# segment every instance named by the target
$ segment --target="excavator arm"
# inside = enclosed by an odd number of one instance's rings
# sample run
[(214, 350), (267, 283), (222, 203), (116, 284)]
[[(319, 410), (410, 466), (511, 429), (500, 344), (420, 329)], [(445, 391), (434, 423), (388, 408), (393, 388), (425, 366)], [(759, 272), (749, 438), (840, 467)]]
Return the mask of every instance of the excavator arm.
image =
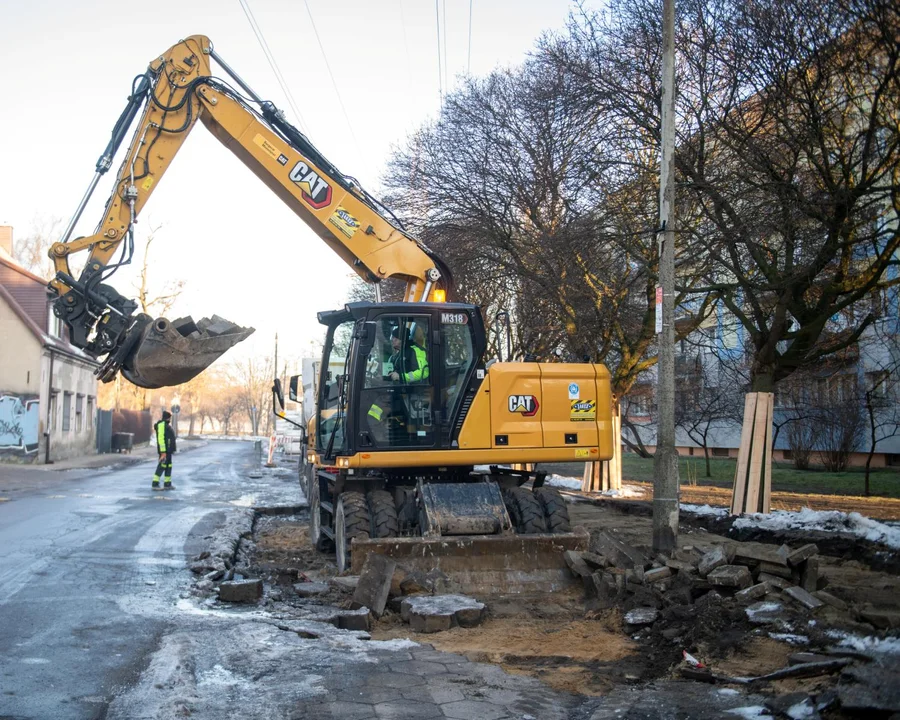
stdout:
[[(139, 214), (198, 120), (248, 167), (364, 280), (376, 284), (389, 277), (404, 281), (406, 301), (429, 300), (433, 289), (453, 294), (452, 277), (437, 257), (403, 230), (401, 223), (351, 178), (340, 173), (271, 102), (264, 101), (214, 52), (209, 38), (197, 35), (182, 40), (149, 64), (147, 71), (135, 79), (128, 103), (115, 126), (109, 143), (98, 161), (95, 176), (60, 242), (49, 250), (57, 272), (50, 286), (58, 295), (53, 310), (67, 325), (72, 343), (104, 361), (98, 373), (103, 381), (111, 381), (119, 370), (132, 382), (143, 387), (159, 387), (183, 383), (198, 374), (229, 348), (253, 332), (216, 317), (195, 323), (188, 317), (171, 322), (137, 313), (137, 303), (120, 295), (106, 280), (117, 268), (131, 260), (134, 227)], [(141, 114), (95, 234), (71, 240), (72, 232), (101, 177), (109, 168), (120, 144), (137, 116)], [(77, 280), (70, 271), (69, 256), (85, 250), (90, 253)], [(214, 59), (242, 92), (212, 75), (210, 61)]]

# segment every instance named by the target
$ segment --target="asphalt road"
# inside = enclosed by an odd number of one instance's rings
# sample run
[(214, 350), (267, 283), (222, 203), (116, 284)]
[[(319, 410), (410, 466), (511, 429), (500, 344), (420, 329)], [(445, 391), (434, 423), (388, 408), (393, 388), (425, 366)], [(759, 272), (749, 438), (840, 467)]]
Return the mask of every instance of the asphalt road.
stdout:
[[(175, 457), (173, 479), (177, 489), (167, 493), (150, 491), (153, 462), (115, 470), (102, 470), (6, 474), (0, 465), (0, 495), (9, 499), (0, 504), (0, 718), (101, 718), (110, 699), (135, 681), (163, 634), (172, 628), (171, 609), (191, 579), (185, 568), (186, 557), (199, 553), (205, 535), (221, 520), (226, 509), (254, 504), (271, 492), (266, 483), (246, 479), (254, 455), (250, 443), (212, 443)], [(273, 502), (290, 502), (290, 490), (300, 499), (296, 484), (283, 482)]]

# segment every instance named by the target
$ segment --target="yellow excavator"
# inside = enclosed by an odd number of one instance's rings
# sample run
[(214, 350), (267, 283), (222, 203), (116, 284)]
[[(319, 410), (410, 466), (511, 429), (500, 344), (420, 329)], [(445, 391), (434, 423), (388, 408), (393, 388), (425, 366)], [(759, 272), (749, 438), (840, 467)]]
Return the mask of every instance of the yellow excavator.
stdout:
[[(214, 50), (208, 37), (195, 35), (176, 43), (138, 75), (89, 186), (62, 238), (49, 250), (56, 267), (54, 312), (66, 323), (72, 343), (102, 361), (97, 375), (108, 383), (118, 372), (138, 386), (153, 388), (185, 383), (253, 331), (215, 316), (201, 320), (149, 318), (107, 282), (111, 274), (132, 258), (135, 220), (198, 120), (248, 167), (365, 281), (374, 284), (376, 301), (356, 303), (317, 316), (326, 334), (316, 387), (316, 410), (308, 429), (306, 465), (311, 539), (321, 551), (335, 546), (339, 570), (358, 569), (370, 551), (402, 557), (405, 563), (471, 578), (456, 586), (520, 591), (552, 589), (541, 570), (559, 570), (562, 549), (584, 546), (585, 536), (571, 531), (565, 503), (533, 463), (608, 460), (612, 455), (611, 389), (607, 368), (591, 363), (486, 362), (486, 329), (480, 308), (457, 301), (451, 273), (430, 249), (407, 233), (398, 219), (354, 180), (334, 167), (273, 103), (260, 98)], [(96, 232), (86, 237), (71, 237), (83, 210), (138, 115), (137, 124)], [(406, 283), (403, 302), (381, 302), (380, 283), (390, 277)], [(86, 249), (90, 252), (78, 279), (71, 276), (69, 256)], [(211, 60), (230, 78), (230, 83), (212, 74)], [(284, 406), (280, 382), (274, 390)]]

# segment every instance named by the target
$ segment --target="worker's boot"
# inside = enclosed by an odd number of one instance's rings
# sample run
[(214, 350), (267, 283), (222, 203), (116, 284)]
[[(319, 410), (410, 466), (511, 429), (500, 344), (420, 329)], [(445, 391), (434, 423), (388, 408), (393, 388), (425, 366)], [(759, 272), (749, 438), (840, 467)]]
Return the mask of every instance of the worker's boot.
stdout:
[(153, 481), (151, 485), (152, 490), (162, 490), (158, 481)]
[(163, 488), (165, 490), (171, 490), (175, 489), (175, 487), (171, 482), (168, 482), (164, 483)]

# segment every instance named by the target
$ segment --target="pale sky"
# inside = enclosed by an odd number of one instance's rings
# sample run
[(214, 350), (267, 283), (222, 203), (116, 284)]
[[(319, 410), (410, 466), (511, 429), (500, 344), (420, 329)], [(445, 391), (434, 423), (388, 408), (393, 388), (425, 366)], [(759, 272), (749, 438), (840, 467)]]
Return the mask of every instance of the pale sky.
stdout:
[[(158, 0), (150, 4), (117, 0), (0, 0), (0, 224), (12, 225), (17, 238), (26, 235), (41, 218), (57, 216), (68, 222), (93, 174), (95, 163), (126, 100), (134, 76), (144, 71), (149, 61), (189, 34), (208, 34), (217, 51), (260, 97), (272, 100), (297, 122), (237, 0)], [(258, 330), (243, 346), (243, 353), (267, 351), (278, 331), (282, 353), (299, 356), (323, 336), (315, 312), (339, 307), (345, 300), (351, 271), (199, 122), (138, 219), (138, 243), (151, 225), (160, 227), (151, 251), (153, 284), (176, 278), (187, 284), (175, 313), (199, 317), (214, 313)], [(391, 147), (437, 113), (439, 106), (436, 12), (433, 0), (307, 0), (353, 131), (342, 113), (303, 0), (247, 0), (303, 117), (310, 139), (342, 172), (355, 176), (376, 195)], [(563, 29), (573, 0), (472, 0), (471, 74), (478, 75), (522, 61), (542, 32)], [(448, 84), (467, 69), (470, 0), (440, 0), (441, 21), (446, 13), (446, 51)], [(124, 150), (124, 145), (77, 226), (75, 236), (91, 234), (98, 221)], [(111, 281), (121, 293), (133, 296), (130, 273), (123, 269)]]

